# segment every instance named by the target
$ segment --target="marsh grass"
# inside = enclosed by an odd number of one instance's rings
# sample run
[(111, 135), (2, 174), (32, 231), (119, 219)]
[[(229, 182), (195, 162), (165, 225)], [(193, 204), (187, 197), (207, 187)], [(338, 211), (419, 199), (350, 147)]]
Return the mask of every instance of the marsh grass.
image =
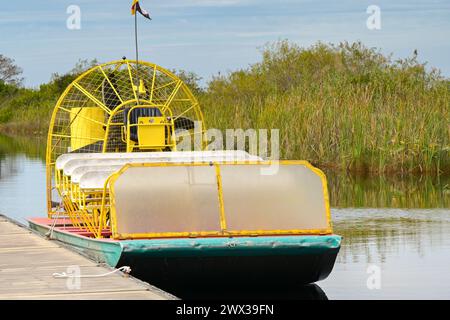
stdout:
[(376, 50), (364, 47), (361, 43), (343, 43), (337, 46), (320, 43), (305, 49), (283, 40), (264, 49), (262, 61), (246, 69), (215, 77), (208, 85), (206, 92), (200, 96), (208, 127), (224, 128), (280, 128), (281, 157), (287, 159), (306, 159), (319, 166), (336, 168), (357, 172), (411, 172), (448, 173), (450, 168), (449, 158), (450, 112), (450, 82), (441, 76), (437, 70), (427, 71), (425, 65), (418, 62), (416, 56), (402, 60), (393, 61)]

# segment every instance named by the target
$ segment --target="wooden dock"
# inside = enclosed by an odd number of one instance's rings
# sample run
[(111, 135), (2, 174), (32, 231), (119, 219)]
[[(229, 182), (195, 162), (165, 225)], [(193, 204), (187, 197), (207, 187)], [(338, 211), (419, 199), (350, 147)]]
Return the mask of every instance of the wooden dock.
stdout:
[(80, 279), (55, 278), (52, 274), (65, 272), (70, 275), (68, 267), (72, 266), (83, 275), (102, 275), (114, 270), (104, 266), (100, 266), (94, 262), (72, 251), (55, 241), (51, 241), (44, 238), (0, 215), (0, 299), (68, 299), (72, 300), (111, 299), (125, 299), (165, 300), (176, 299), (175, 297), (155, 287), (119, 272), (101, 277), (78, 278)]

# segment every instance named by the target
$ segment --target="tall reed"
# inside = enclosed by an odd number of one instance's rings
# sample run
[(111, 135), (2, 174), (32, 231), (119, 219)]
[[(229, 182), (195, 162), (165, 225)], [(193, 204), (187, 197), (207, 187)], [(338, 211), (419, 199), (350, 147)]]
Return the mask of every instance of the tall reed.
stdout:
[(319, 165), (360, 172), (416, 172), (449, 173), (450, 165), (450, 82), (435, 69), (429, 70), (423, 64), (418, 62), (416, 54), (406, 59), (394, 61), (373, 48), (368, 48), (360, 43), (343, 43), (336, 45), (319, 43), (308, 48), (302, 48), (285, 40), (264, 48), (262, 61), (245, 69), (214, 77), (200, 98), (208, 126), (221, 129), (232, 128), (280, 128), (281, 157), (288, 159), (305, 159)]

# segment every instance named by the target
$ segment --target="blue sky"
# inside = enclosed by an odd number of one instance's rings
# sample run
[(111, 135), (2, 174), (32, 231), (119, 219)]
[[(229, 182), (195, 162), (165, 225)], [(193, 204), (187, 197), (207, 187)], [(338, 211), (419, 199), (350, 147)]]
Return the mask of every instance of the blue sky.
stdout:
[[(413, 1), (363, 0), (317, 1), (309, 0), (141, 0), (141, 5), (151, 13), (153, 20), (149, 22), (140, 16), (140, 58), (170, 68), (176, 68), (194, 71), (206, 80), (219, 71), (223, 73), (247, 66), (260, 59), (260, 49), (264, 44), (281, 39), (288, 39), (304, 46), (308, 46), (318, 41), (333, 42), (360, 40), (368, 46), (380, 48), (384, 53), (393, 53), (395, 57), (403, 57), (411, 55), (414, 49), (418, 50), (420, 60), (440, 69), (445, 76), (450, 77), (450, 0), (417, 0)], [(11, 1), (2, 0), (0, 6), (0, 53), (13, 58), (23, 68), (26, 86), (36, 86), (49, 80), (52, 73), (62, 73), (71, 69), (78, 59), (97, 59), (102, 62), (119, 59), (123, 56), (134, 58), (134, 21), (130, 13), (131, 0), (33, 0)], [(381, 30), (369, 30), (366, 26), (367, 15), (366, 10), (369, 5), (378, 5), (381, 9)], [(81, 30), (70, 30), (66, 28), (67, 15), (66, 10), (69, 5), (78, 5), (81, 10)]]

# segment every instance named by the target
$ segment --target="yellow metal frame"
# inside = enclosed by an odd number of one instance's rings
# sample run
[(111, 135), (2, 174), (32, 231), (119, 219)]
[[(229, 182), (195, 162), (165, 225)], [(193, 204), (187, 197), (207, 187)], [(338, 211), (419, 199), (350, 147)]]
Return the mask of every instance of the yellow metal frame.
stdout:
[[(172, 72), (153, 63), (139, 61), (139, 65), (148, 67), (154, 71), (151, 80), (150, 96), (148, 100), (141, 98), (133, 86), (133, 77), (131, 65), (138, 63), (134, 60), (118, 60), (103, 64), (88, 70), (79, 76), (67, 87), (59, 98), (54, 109), (51, 117), (47, 139), (46, 161), (47, 207), (49, 217), (52, 217), (57, 212), (53, 210), (52, 203), (52, 192), (56, 189), (60, 195), (62, 203), (69, 209), (74, 207), (69, 198), (62, 194), (60, 188), (64, 190), (71, 190), (72, 187), (70, 181), (64, 180), (63, 176), (55, 170), (55, 162), (58, 155), (55, 149), (61, 139), (67, 138), (71, 137), (70, 133), (55, 133), (54, 130), (58, 117), (58, 113), (62, 111), (70, 114), (75, 112), (63, 106), (65, 99), (71, 91), (75, 88), (97, 106), (104, 110), (109, 116), (106, 126), (105, 135), (103, 139), (94, 139), (97, 141), (103, 141), (103, 152), (106, 152), (106, 140), (108, 137), (111, 121), (114, 115), (126, 105), (146, 104), (157, 107), (165, 114), (169, 113), (171, 115), (172, 123), (187, 112), (192, 111), (195, 116), (194, 120), (201, 121), (203, 126), (202, 135), (206, 133), (206, 124), (201, 110), (198, 101), (188, 87)], [(81, 81), (95, 71), (99, 71), (115, 93), (120, 101), (120, 105), (111, 110), (108, 108), (81, 84)], [(133, 93), (134, 99), (126, 101), (121, 96), (109, 77), (105, 71), (105, 67), (114, 66), (112, 71), (116, 71), (125, 66), (128, 70), (131, 89)], [(171, 93), (165, 100), (163, 104), (159, 103), (162, 99), (156, 100), (155, 92), (164, 88), (156, 86), (156, 77), (157, 71), (173, 80), (165, 85), (174, 84), (175, 86)], [(175, 97), (180, 90), (184, 93), (185, 99), (179, 99), (185, 101), (190, 101), (191, 105), (181, 113), (173, 116), (170, 106), (173, 101), (175, 101)], [(207, 143), (206, 139), (202, 139), (205, 147)], [(70, 123), (69, 126), (63, 130), (70, 130)], [(53, 139), (60, 139), (54, 144)], [(174, 134), (171, 139), (176, 139)], [(66, 212), (69, 216), (73, 213)], [(79, 116), (79, 114), (75, 114), (75, 118)], [(80, 137), (88, 139), (92, 137)]]
[[(111, 201), (110, 212), (112, 237), (115, 239), (131, 239), (154, 238), (200, 237), (246, 236), (281, 235), (325, 235), (332, 234), (332, 226), (327, 183), (325, 174), (319, 169), (313, 166), (308, 161), (284, 160), (279, 161), (238, 161), (230, 163), (218, 162), (213, 163), (216, 169), (216, 173), (218, 193), (220, 209), (220, 217), (221, 231), (205, 232), (200, 231), (184, 232), (148, 233), (126, 234), (118, 234), (115, 205), (114, 201), (115, 197), (114, 185), (117, 179), (130, 167), (165, 167), (188, 166), (212, 166), (208, 163), (136, 163), (128, 164), (118, 171), (110, 176), (105, 187), (105, 192), (108, 187)], [(306, 167), (318, 175), (322, 182), (323, 194), (325, 203), (326, 217), (328, 228), (324, 229), (298, 230), (300, 229), (286, 230), (227, 230), (226, 225), (226, 211), (224, 207), (221, 177), (220, 172), (220, 166), (225, 165), (229, 166), (236, 165), (275, 165), (273, 164), (286, 165), (301, 165)], [(101, 216), (100, 221), (104, 220)]]

